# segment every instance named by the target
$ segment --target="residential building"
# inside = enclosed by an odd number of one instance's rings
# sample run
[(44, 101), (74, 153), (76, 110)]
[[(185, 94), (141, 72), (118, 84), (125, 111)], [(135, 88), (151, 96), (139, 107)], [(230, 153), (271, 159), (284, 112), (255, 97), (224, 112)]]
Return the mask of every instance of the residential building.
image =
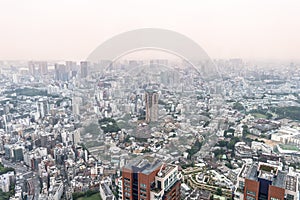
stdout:
[(122, 169), (122, 189), (123, 199), (128, 200), (134, 200), (139, 199), (146, 200), (155, 199), (159, 200), (161, 199), (180, 200), (180, 177), (181, 175), (178, 170), (178, 165), (166, 164), (157, 159), (150, 157), (145, 157), (143, 158), (139, 158), (128, 164)]
[(82, 78), (86, 78), (88, 75), (88, 62), (84, 61), (80, 62), (81, 77)]
[(100, 186), (100, 195), (102, 199), (103, 200), (114, 200), (115, 198), (111, 190), (107, 184), (105, 183), (101, 183)]
[(283, 199), (294, 200), (299, 199), (298, 185), (299, 183), (299, 177), (291, 172), (287, 172), (282, 170), (280, 166), (277, 166), (266, 163), (259, 162), (258, 164), (253, 164), (249, 165), (245, 164), (242, 168), (237, 180), (237, 184), (234, 199), (260, 200), (285, 200)]
[(146, 111), (146, 122), (154, 122), (158, 120), (158, 93), (155, 91), (147, 91), (145, 95)]

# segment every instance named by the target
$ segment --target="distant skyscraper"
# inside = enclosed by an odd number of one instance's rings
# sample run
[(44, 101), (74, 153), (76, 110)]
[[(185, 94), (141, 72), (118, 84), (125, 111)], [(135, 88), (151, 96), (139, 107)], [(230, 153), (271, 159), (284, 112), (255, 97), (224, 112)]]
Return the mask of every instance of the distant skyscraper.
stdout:
[(21, 147), (15, 147), (13, 150), (14, 157), (14, 161), (16, 162), (23, 161), (24, 158), (23, 153), (23, 148)]
[(48, 72), (48, 63), (44, 61), (30, 61), (29, 63), (28, 61), (28, 65), (29, 73), (33, 76), (37, 76), (46, 75)]
[(80, 143), (80, 132), (78, 129), (74, 131), (72, 135), (73, 139), (72, 137), (73, 141), (73, 144), (76, 145)]
[(163, 164), (160, 160), (149, 157), (145, 157), (143, 158), (139, 158), (128, 164), (122, 168), (122, 177), (119, 194), (124, 198), (121, 199), (130, 200), (140, 199), (145, 200), (159, 200), (163, 199), (176, 200), (180, 200), (180, 184), (181, 186), (180, 177), (181, 176), (178, 170), (178, 166), (170, 164)]
[(69, 79), (69, 73), (68, 73), (66, 65), (60, 64), (55, 64), (55, 80), (64, 81), (68, 81)]
[(46, 75), (48, 72), (48, 66), (47, 62), (39, 62), (39, 71), (40, 75)]
[(66, 67), (68, 71), (72, 71), (77, 70), (77, 65), (75, 61), (66, 61), (65, 64), (66, 62)]
[(35, 70), (36, 72), (34, 62), (30, 61), (29, 63), (28, 61), (28, 66), (29, 74), (34, 75), (35, 75)]
[(165, 66), (168, 66), (168, 60), (166, 59), (153, 59), (151, 60), (150, 61), (150, 67), (163, 66), (161, 67)]
[(44, 99), (42, 98), (38, 100), (37, 105), (37, 112), (40, 118), (44, 118), (46, 114), (47, 115), (49, 112), (49, 104), (47, 100), (48, 99)]
[(82, 99), (79, 97), (73, 97), (72, 100), (72, 110), (74, 115), (80, 115), (80, 104), (82, 103)]
[(82, 78), (86, 78), (88, 74), (88, 62), (87, 61), (84, 61), (80, 62), (81, 77)]
[(158, 120), (158, 93), (155, 91), (147, 91), (145, 95), (146, 113), (146, 122), (154, 122)]
[(78, 70), (77, 65), (77, 63), (73, 61), (66, 61), (66, 68), (69, 73), (69, 77), (71, 78), (76, 76)]

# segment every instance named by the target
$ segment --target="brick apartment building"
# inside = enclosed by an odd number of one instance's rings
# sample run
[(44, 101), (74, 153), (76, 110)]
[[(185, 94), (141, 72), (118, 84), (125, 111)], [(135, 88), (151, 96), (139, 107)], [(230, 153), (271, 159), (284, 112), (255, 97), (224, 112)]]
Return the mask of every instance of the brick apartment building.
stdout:
[(244, 165), (239, 175), (238, 176), (236, 189), (234, 199), (236, 200), (240, 199), (253, 200), (294, 200), (299, 199), (299, 191), (298, 186), (299, 182), (299, 178), (297, 174), (289, 170), (289, 172), (282, 170), (280, 166), (278, 166), (260, 162), (261, 163), (256, 164)]
[(121, 188), (120, 194), (123, 200), (162, 200), (180, 200), (180, 177), (181, 175), (178, 171), (178, 166), (170, 164), (165, 164), (159, 160), (151, 157), (145, 157), (137, 159), (123, 167), (122, 171)]

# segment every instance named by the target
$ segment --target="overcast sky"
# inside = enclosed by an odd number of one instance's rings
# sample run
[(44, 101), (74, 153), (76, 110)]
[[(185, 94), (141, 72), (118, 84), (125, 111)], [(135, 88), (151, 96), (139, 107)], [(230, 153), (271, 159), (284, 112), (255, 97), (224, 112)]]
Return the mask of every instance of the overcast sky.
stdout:
[(248, 1), (240, 0), (208, 0), (204, 1), (198, 0), (118, 0), (108, 0), (104, 1), (96, 0), (0, 0), (0, 60), (11, 59), (41, 60), (45, 59), (84, 60), (90, 52), (107, 39), (122, 32), (140, 28), (160, 28), (169, 29), (184, 34), (195, 41), (213, 58), (273, 59), (291, 60), (300, 59), (300, 0), (284, 0), (280, 1), (272, 0), (252, 0)]

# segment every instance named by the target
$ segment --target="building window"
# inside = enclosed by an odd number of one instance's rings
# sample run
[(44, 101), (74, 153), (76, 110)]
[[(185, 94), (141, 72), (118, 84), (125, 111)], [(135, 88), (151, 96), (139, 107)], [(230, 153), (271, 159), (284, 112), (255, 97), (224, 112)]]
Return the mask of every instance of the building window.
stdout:
[(146, 190), (144, 189), (140, 189), (141, 192), (146, 193)]
[(123, 184), (126, 186), (130, 186), (130, 183), (126, 182)]
[(257, 196), (256, 195), (256, 193), (252, 191), (247, 190), (247, 195)]
[(294, 195), (288, 194), (287, 195), (286, 200), (294, 200)]
[(147, 195), (143, 193), (140, 193), (140, 196), (145, 198), (146, 196), (147, 198)]
[(140, 186), (142, 188), (146, 188), (148, 186), (145, 184), (141, 183)]
[(130, 197), (130, 193), (126, 192), (125, 191), (125, 196), (126, 196)]
[(239, 189), (244, 190), (244, 182), (243, 181), (239, 181)]
[(164, 182), (164, 187), (167, 187), (169, 183), (168, 179), (167, 178)]
[(281, 199), (277, 198), (271, 197), (270, 200), (279, 200)]
[(161, 181), (157, 181), (157, 188), (160, 189), (161, 189)]
[(249, 200), (256, 200), (255, 197), (249, 196), (247, 196), (246, 199)]

